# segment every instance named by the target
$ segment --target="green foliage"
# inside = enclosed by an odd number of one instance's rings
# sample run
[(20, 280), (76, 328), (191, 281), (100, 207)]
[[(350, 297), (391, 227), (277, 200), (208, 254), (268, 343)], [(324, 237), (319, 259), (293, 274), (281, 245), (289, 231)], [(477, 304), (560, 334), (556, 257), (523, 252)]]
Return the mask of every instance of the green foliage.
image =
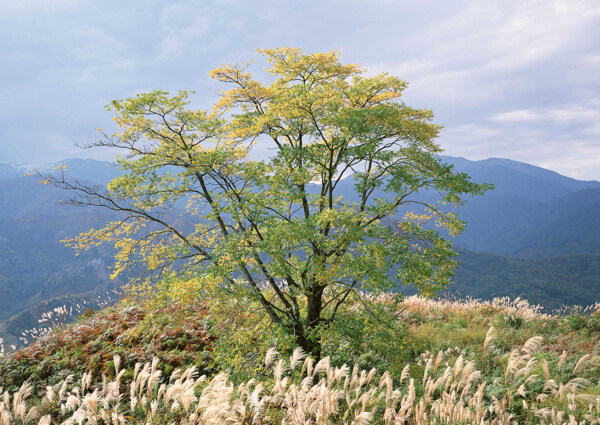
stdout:
[(521, 328), (524, 322), (523, 318), (513, 314), (508, 314), (510, 315), (507, 315), (503, 318), (506, 322), (508, 326), (512, 328), (517, 329)]
[(323, 346), (323, 353), (331, 358), (333, 364), (339, 366), (343, 364), (357, 365), (364, 369), (388, 370), (396, 376), (399, 376), (405, 363), (409, 358), (409, 347), (411, 343), (408, 328), (401, 315), (401, 298), (398, 294), (390, 303), (370, 303), (359, 296), (353, 297), (341, 311), (335, 324), (322, 330), (321, 339)]
[[(214, 339), (211, 345), (212, 369), (226, 371), (234, 382), (241, 382), (261, 375), (264, 371), (263, 358), (269, 348), (275, 347), (279, 352), (291, 354), (296, 345), (295, 340), (281, 327), (274, 324), (256, 299), (248, 291), (246, 297), (230, 296), (220, 291), (210, 294), (206, 294), (206, 288), (172, 275), (149, 290), (147, 305), (150, 310), (161, 309), (170, 304), (185, 302), (193, 305), (209, 298), (207, 317), (204, 321)], [(408, 331), (400, 312), (402, 297), (398, 294), (391, 303), (374, 303), (366, 297), (354, 295), (339, 311), (338, 319), (331, 325), (320, 328), (318, 337), (322, 344), (322, 355), (331, 357), (332, 364), (340, 366), (345, 363), (358, 364), (362, 367), (394, 370), (399, 373), (399, 368), (408, 357)], [(267, 291), (266, 296), (273, 297), (273, 293)]]
[(578, 314), (573, 314), (566, 317), (566, 320), (568, 324), (572, 330), (577, 331), (583, 329), (587, 327), (587, 321), (585, 318)]
[(594, 332), (599, 332), (600, 334), (600, 312), (594, 312), (588, 317), (587, 324), (588, 329), (589, 329)]
[[(407, 327), (398, 311), (399, 303), (382, 304), (361, 302), (358, 296), (350, 298), (340, 310), (337, 320), (331, 325), (320, 328), (318, 337), (322, 345), (322, 356), (329, 356), (333, 365), (356, 364), (365, 369), (377, 368), (400, 374), (405, 361), (409, 358), (408, 346), (410, 342)], [(236, 383), (261, 375), (265, 369), (262, 360), (269, 348), (275, 347), (279, 352), (291, 354), (295, 346), (295, 341), (286, 333), (284, 328), (274, 325), (261, 308), (260, 304), (250, 298), (241, 300), (236, 296), (217, 303), (213, 300), (210, 312), (210, 329), (216, 340), (212, 345), (212, 357), (214, 361), (214, 367), (227, 372)]]
[(565, 316), (564, 321), (572, 331), (576, 331), (587, 330), (590, 332), (600, 332), (600, 312), (597, 311), (590, 314), (585, 314), (573, 313)]

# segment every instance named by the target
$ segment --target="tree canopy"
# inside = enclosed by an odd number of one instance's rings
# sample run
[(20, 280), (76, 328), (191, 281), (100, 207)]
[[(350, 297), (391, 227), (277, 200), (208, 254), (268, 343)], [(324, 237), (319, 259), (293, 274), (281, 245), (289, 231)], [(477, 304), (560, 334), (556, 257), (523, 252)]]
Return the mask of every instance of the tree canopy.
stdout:
[[(78, 191), (73, 204), (100, 206), (120, 213), (119, 218), (101, 229), (93, 229), (70, 241), (78, 248), (111, 241), (117, 249), (115, 275), (138, 260), (152, 270), (175, 269), (195, 276), (206, 286), (232, 293), (250, 290), (273, 321), (291, 332), (300, 346), (318, 356), (320, 347), (316, 330), (335, 321), (338, 310), (350, 296), (360, 290), (375, 293), (392, 289), (400, 282), (416, 286), (422, 293), (433, 293), (448, 283), (456, 264), (451, 240), (443, 238), (444, 228), (452, 235), (460, 232), (465, 224), (452, 214), (441, 210), (439, 202), (425, 202), (419, 192), (436, 193), (442, 203), (462, 203), (465, 195), (482, 194), (488, 186), (476, 184), (439, 160), (440, 147), (434, 141), (441, 127), (432, 123), (432, 111), (407, 107), (400, 98), (408, 83), (388, 73), (370, 77), (359, 65), (341, 63), (338, 52), (306, 54), (296, 47), (261, 50), (269, 65), (270, 82), (259, 82), (249, 71), (249, 64), (216, 68), (210, 75), (228, 86), (211, 111), (190, 109), (187, 90), (174, 95), (158, 90), (111, 103), (120, 132), (105, 134), (95, 145), (123, 150), (117, 161), (125, 174), (111, 181), (107, 188), (92, 187), (57, 176), (47, 178), (58, 186)], [(186, 215), (175, 212), (185, 204)]]

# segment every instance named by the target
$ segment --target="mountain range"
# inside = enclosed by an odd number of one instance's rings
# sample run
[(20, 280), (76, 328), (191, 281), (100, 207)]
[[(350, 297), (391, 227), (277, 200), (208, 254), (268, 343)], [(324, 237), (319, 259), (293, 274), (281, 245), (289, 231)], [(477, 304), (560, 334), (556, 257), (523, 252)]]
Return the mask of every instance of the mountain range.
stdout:
[(481, 161), (469, 161), (462, 158), (442, 157), (447, 162), (453, 164), (455, 168), (470, 175), (474, 181), (494, 183), (495, 188), (482, 197), (475, 197), (459, 210), (460, 215), (468, 224), (466, 231), (455, 240), (458, 245), (471, 251), (486, 252), (525, 258), (537, 258), (551, 256), (575, 254), (600, 254), (600, 181), (579, 181), (545, 169), (506, 159), (489, 159)]
[[(539, 167), (507, 159), (492, 158), (480, 161), (444, 156), (442, 160), (453, 165), (456, 170), (470, 175), (474, 181), (492, 183), (496, 188), (482, 196), (471, 199), (456, 211), (467, 223), (466, 231), (455, 239), (462, 264), (457, 272), (455, 284), (446, 290), (462, 296), (489, 298), (499, 296), (521, 297), (549, 308), (555, 308), (565, 304), (588, 304), (600, 301), (600, 182), (576, 180)], [(15, 335), (32, 324), (42, 311), (62, 304), (85, 300), (92, 306), (104, 292), (118, 288), (123, 282), (109, 280), (107, 271), (112, 261), (111, 249), (99, 247), (79, 256), (59, 241), (93, 227), (97, 227), (109, 219), (100, 211), (57, 205), (67, 194), (47, 185), (40, 184), (36, 175), (25, 176), (35, 166), (26, 164), (0, 163), (0, 321), (0, 338), (15, 342)], [(87, 159), (70, 159), (59, 162), (67, 166), (68, 175), (80, 180), (103, 185), (121, 173), (112, 163)], [(352, 179), (345, 179), (340, 188), (350, 196), (353, 184)], [(46, 164), (38, 167), (43, 170), (51, 169), (55, 164)]]

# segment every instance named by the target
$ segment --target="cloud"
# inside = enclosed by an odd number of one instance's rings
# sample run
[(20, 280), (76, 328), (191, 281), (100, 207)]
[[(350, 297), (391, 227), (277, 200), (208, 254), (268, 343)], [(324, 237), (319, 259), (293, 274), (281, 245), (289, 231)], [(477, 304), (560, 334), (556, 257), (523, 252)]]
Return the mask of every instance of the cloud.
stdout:
[[(524, 110), (518, 110), (500, 113), (496, 114), (490, 118), (493, 121), (501, 123), (533, 123), (549, 125), (556, 123), (584, 123), (593, 124), (600, 120), (600, 105), (593, 106), (579, 105), (566, 105), (547, 108), (539, 108)], [(587, 102), (592, 104), (592, 101)]]
[(386, 70), (406, 78), (410, 84), (405, 96), (407, 103), (433, 109), (437, 118), (445, 127), (439, 142), (448, 153), (478, 159), (494, 156), (511, 158), (540, 165), (551, 165), (556, 170), (576, 177), (600, 179), (600, 135), (597, 124), (600, 120), (600, 109), (597, 96), (600, 85), (600, 46), (593, 41), (600, 38), (600, 3), (583, 1), (537, 1), (531, 2), (499, 1), (452, 3), (456, 7), (444, 12), (444, 18), (423, 26), (419, 33), (409, 38), (411, 45), (402, 49), (410, 53), (399, 61), (389, 56), (370, 67), (374, 73)]
[(453, 155), (484, 157), (496, 156), (559, 166), (558, 171), (600, 180), (600, 167), (563, 165), (589, 162), (598, 144), (598, 94), (600, 83), (600, 5), (596, 0), (490, 1), (481, 2), (424, 0), (419, 2), (383, 0), (308, 0), (302, 3), (271, 0), (260, 2), (209, 0), (200, 3), (190, 0), (178, 0), (169, 2), (62, 0), (5, 1), (0, 18), (0, 160), (29, 161), (51, 161), (82, 154), (71, 144), (95, 140), (95, 127), (110, 128), (111, 116), (103, 108), (110, 100), (157, 88), (197, 90), (194, 104), (207, 109), (221, 87), (207, 76), (210, 70), (220, 64), (259, 60), (253, 71), (260, 76), (264, 71), (255, 47), (298, 46), (308, 51), (343, 50), (342, 60), (365, 64), (371, 74), (386, 71), (409, 81), (404, 101), (411, 106), (431, 108), (436, 114), (436, 121), (447, 127), (439, 141)]
[(600, 168), (600, 103), (595, 97), (583, 104), (569, 104), (552, 107), (515, 110), (495, 114), (477, 124), (458, 125), (445, 130), (440, 140), (450, 154), (463, 152), (465, 156), (475, 159), (481, 159), (492, 156), (505, 157), (531, 163), (554, 170), (573, 177), (587, 179), (597, 178), (597, 173)]
[(598, 28), (600, 8), (599, 3), (588, 1), (560, 1), (526, 2), (487, 1), (464, 3), (439, 21), (424, 26), (421, 32), (410, 38), (411, 47), (405, 47), (411, 53), (408, 60), (394, 61), (392, 57), (374, 64), (373, 68), (390, 71), (407, 78), (414, 90), (419, 90), (419, 95), (436, 104), (460, 103), (465, 106), (487, 102), (498, 102), (515, 95), (515, 90), (531, 92), (542, 84), (552, 86), (555, 80), (546, 78), (546, 71), (539, 69), (552, 65), (552, 76), (561, 78), (573, 68), (574, 59), (579, 60), (582, 50), (589, 54), (590, 50), (599, 48), (589, 45), (592, 34), (600, 35)]

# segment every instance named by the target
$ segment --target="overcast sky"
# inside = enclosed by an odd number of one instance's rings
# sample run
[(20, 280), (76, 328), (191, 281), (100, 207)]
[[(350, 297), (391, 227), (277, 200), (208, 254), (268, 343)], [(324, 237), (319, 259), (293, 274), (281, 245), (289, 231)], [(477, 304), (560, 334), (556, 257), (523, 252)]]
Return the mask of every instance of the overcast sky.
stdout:
[(372, 73), (384, 71), (400, 76), (410, 83), (404, 97), (407, 105), (432, 109), (443, 129), (439, 142), (448, 154), (473, 159), (504, 157), (546, 167), (575, 178), (600, 180), (600, 0), (533, 1), (379, 0), (260, 1), (238, 0), (212, 1), (0, 0), (0, 161), (50, 162), (69, 157), (91, 157), (111, 159), (101, 152), (83, 151), (73, 146), (96, 140), (96, 127), (110, 128), (112, 115), (103, 108), (112, 100), (157, 88), (195, 90), (194, 105), (207, 110), (221, 87), (208, 77), (210, 70), (221, 64), (257, 60), (256, 71), (265, 67), (255, 48), (298, 46), (309, 52), (341, 49), (343, 62), (361, 63)]

